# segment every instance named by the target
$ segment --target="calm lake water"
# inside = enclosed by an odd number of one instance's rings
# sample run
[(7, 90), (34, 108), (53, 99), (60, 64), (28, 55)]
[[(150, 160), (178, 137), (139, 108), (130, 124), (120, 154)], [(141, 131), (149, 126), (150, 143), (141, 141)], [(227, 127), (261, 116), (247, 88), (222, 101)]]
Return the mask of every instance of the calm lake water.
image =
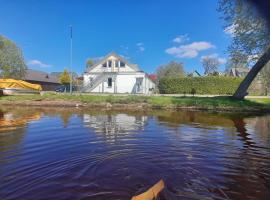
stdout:
[(14, 199), (19, 200), (37, 200), (41, 199), (64, 200), (90, 199), (101, 200), (129, 199), (133, 196), (142, 192), (161, 179), (165, 181), (166, 187), (159, 199), (269, 199), (270, 195), (270, 116), (253, 116), (237, 114), (218, 114), (202, 112), (189, 112), (185, 111), (177, 112), (160, 111), (150, 112), (111, 112), (87, 111), (67, 109), (0, 108), (0, 200)]

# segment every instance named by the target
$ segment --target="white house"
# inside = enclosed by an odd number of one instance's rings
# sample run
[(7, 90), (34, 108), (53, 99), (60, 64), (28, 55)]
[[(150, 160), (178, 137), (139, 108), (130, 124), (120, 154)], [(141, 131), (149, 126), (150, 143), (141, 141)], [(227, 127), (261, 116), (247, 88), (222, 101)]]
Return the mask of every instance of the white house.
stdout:
[(83, 92), (104, 93), (122, 93), (145, 94), (149, 94), (153, 92), (155, 87), (155, 83), (148, 77), (146, 73), (139, 69), (138, 65), (132, 64), (130, 63), (122, 57), (114, 53), (110, 53), (98, 62), (89, 68), (87, 70), (84, 74), (84, 85), (82, 90)]

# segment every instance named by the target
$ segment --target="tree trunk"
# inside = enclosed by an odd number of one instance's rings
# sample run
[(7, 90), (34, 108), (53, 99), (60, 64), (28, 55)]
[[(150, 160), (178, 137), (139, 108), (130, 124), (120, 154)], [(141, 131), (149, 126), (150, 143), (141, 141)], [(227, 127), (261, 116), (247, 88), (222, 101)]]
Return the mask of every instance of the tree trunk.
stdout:
[(257, 75), (261, 70), (267, 63), (270, 59), (270, 46), (264, 54), (263, 54), (252, 68), (250, 71), (241, 83), (237, 90), (236, 91), (233, 96), (233, 98), (241, 100), (242, 99), (248, 94), (247, 91), (247, 90)]

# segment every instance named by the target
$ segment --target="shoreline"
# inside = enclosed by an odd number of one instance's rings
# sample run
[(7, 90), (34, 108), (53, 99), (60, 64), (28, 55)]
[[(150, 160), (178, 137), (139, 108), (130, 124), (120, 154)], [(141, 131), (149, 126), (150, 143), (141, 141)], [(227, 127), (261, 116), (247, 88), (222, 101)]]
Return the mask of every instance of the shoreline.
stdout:
[(127, 110), (132, 111), (141, 110), (139, 111), (148, 110), (168, 110), (172, 111), (185, 110), (210, 111), (219, 112), (246, 112), (251, 113), (253, 112), (270, 113), (270, 98), (262, 99), (252, 99), (236, 100), (228, 96), (204, 97), (190, 97), (168, 96), (148, 96), (126, 95), (122, 96), (118, 95), (80, 95), (58, 94), (44, 94), (42, 95), (25, 95), (3, 96), (0, 97), (0, 106), (31, 107), (35, 106), (38, 107), (56, 107), (60, 108), (65, 107), (69, 107), (100, 110), (114, 110), (123, 111)]
[(33, 107), (39, 107), (44, 108), (48, 107), (59, 108), (83, 108), (95, 110), (102, 110), (107, 111), (105, 110), (118, 111), (144, 111), (155, 110), (182, 111), (180, 110), (187, 111), (199, 111), (230, 112), (249, 113), (253, 113), (258, 112), (268, 114), (266, 113), (270, 113), (270, 108), (260, 107), (244, 107), (222, 106), (223, 107), (217, 106), (203, 106), (195, 105), (197, 106), (177, 105), (155, 105), (148, 103), (121, 103), (99, 102), (101, 103), (93, 102), (70, 101), (68, 100), (32, 100), (14, 101), (0, 100), (0, 106)]

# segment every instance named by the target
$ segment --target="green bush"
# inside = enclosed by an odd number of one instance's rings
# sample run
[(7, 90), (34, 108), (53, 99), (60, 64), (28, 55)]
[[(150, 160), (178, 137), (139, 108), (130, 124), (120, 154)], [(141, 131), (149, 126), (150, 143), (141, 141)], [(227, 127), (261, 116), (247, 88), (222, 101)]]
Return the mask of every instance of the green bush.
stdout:
[(241, 78), (229, 77), (225, 77), (209, 76), (207, 77), (196, 77), (174, 78), (165, 78), (160, 80), (159, 85), (159, 90), (161, 94), (193, 94), (195, 91), (195, 94), (211, 94), (226, 95), (230, 95), (234, 93), (243, 79)]

